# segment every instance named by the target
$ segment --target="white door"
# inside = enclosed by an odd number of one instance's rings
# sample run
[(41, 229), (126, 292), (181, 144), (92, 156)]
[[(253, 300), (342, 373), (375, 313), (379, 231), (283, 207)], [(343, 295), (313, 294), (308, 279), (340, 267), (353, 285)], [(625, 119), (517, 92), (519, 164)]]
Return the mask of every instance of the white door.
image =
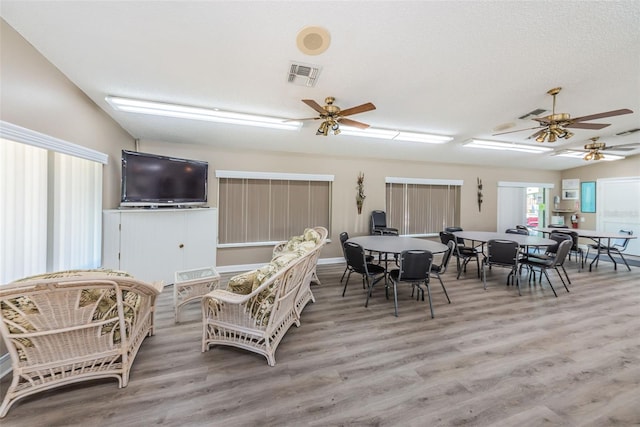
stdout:
[(185, 218), (182, 212), (159, 211), (129, 212), (121, 215), (120, 269), (126, 271), (135, 277), (145, 281), (164, 281), (165, 285), (172, 283), (176, 269), (181, 269), (183, 249), (179, 246), (184, 245), (184, 224)]

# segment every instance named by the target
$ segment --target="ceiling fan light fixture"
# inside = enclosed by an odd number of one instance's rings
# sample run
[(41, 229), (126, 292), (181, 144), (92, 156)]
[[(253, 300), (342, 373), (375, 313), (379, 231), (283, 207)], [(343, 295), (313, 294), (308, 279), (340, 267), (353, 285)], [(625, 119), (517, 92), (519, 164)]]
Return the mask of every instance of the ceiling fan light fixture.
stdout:
[(544, 143), (546, 139), (547, 135), (548, 132), (546, 131), (544, 132), (542, 132), (536, 139), (536, 141), (540, 143)]
[(205, 108), (144, 100), (135, 99), (112, 96), (108, 96), (104, 98), (114, 110), (118, 111), (184, 119), (206, 121), (231, 124), (287, 130), (299, 130), (302, 126), (302, 121), (294, 121), (282, 118), (249, 114), (237, 112), (225, 111), (213, 108)]
[(548, 135), (548, 142), (552, 143), (556, 141), (556, 136), (555, 132), (550, 132)]

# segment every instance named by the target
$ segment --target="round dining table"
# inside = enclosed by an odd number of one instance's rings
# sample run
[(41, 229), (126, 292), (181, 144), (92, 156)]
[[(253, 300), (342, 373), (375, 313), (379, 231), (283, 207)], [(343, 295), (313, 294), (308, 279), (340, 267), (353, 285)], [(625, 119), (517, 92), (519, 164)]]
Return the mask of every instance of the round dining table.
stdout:
[(529, 247), (544, 247), (557, 244), (557, 241), (545, 237), (511, 233), (478, 231), (457, 231), (452, 233), (457, 237), (474, 242), (478, 242), (483, 244), (491, 240), (508, 240), (517, 242), (520, 246)]
[(442, 253), (448, 251), (448, 246), (438, 242), (418, 238), (386, 235), (368, 235), (364, 236), (352, 237), (348, 241), (356, 243), (360, 245), (366, 250), (374, 252), (384, 253), (399, 254), (406, 250), (427, 250), (433, 253)]

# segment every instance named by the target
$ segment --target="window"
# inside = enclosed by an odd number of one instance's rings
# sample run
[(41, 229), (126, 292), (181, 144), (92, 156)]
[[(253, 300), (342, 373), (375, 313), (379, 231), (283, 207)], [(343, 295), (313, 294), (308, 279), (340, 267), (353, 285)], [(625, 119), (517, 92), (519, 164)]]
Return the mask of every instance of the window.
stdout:
[(269, 245), (288, 239), (293, 235), (302, 234), (305, 228), (312, 226), (323, 226), (330, 230), (331, 186), (333, 175), (288, 174), (226, 171), (217, 171), (219, 190), (218, 204), (219, 218), (219, 247)]
[(387, 226), (400, 229), (400, 234), (404, 235), (423, 236), (436, 235), (446, 227), (460, 224), (460, 199), (462, 180), (441, 180), (386, 177), (386, 206)]
[(102, 163), (107, 163), (106, 155), (1, 121), (0, 158), (0, 189), (3, 207), (0, 211), (0, 283), (7, 283), (22, 277), (57, 270), (100, 267), (101, 261)]

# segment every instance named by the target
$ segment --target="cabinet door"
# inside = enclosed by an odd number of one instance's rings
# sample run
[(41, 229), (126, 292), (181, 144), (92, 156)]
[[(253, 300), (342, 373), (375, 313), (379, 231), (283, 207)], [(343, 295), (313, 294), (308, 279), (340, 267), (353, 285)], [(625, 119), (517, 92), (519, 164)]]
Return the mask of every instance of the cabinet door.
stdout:
[(208, 267), (214, 267), (216, 263), (217, 231), (217, 210), (213, 207), (208, 209), (189, 210), (184, 212), (185, 218), (185, 226), (183, 254), (183, 270)]
[(184, 235), (185, 217), (183, 212), (167, 211), (143, 211), (139, 212), (129, 212), (121, 214), (120, 253), (120, 269), (128, 272), (135, 277), (145, 281), (164, 281), (165, 285), (173, 283), (175, 271), (181, 268), (184, 243)]

